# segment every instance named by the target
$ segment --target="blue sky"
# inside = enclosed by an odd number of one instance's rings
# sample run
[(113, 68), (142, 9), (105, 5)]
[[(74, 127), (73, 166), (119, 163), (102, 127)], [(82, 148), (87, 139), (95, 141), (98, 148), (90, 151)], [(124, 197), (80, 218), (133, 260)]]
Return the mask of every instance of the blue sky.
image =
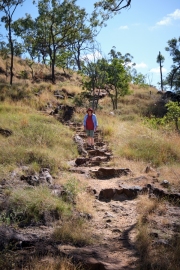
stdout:
[[(156, 59), (159, 52), (166, 58), (163, 64), (163, 77), (165, 77), (170, 70), (172, 63), (172, 59), (168, 52), (166, 52), (164, 48), (168, 46), (167, 42), (173, 38), (178, 38), (180, 35), (180, 0), (132, 0), (131, 8), (122, 10), (121, 13), (115, 16), (107, 22), (107, 27), (103, 28), (97, 38), (101, 45), (102, 52), (107, 54), (113, 46), (124, 55), (125, 53), (129, 53), (134, 57), (133, 59), (136, 64), (135, 68), (140, 72), (146, 75), (147, 73), (147, 82), (154, 85), (159, 89), (157, 84), (160, 80), (159, 64), (156, 63)], [(92, 4), (96, 1), (87, 1), (92, 3), (85, 4), (85, 0), (79, 0), (78, 2), (81, 6), (92, 8)]]
[[(136, 64), (137, 71), (147, 75), (147, 82), (158, 87), (156, 83), (160, 81), (159, 66), (156, 62), (157, 54), (158, 56), (159, 50), (165, 58), (163, 65), (163, 77), (165, 77), (170, 70), (172, 63), (172, 59), (168, 52), (164, 51), (169, 39), (180, 37), (180, 0), (132, 0), (131, 8), (123, 9), (120, 14), (116, 15), (107, 22), (107, 26), (101, 30), (96, 39), (101, 45), (101, 50), (104, 56), (107, 56), (112, 47), (115, 46), (117, 51), (121, 52), (122, 54), (129, 53), (134, 57), (133, 59)], [(32, 17), (37, 16), (37, 10), (32, 4), (32, 0), (26, 0), (22, 7), (18, 7), (14, 15), (14, 19), (24, 16), (25, 13), (30, 13)], [(95, 0), (77, 0), (77, 4), (82, 7), (86, 8), (87, 12), (91, 13)]]

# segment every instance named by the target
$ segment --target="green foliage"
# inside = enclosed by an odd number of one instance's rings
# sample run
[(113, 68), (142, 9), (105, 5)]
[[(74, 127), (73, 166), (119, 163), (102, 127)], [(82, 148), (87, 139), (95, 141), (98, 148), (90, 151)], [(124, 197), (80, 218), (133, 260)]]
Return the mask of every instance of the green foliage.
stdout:
[(176, 129), (179, 130), (179, 126), (180, 112), (180, 107), (178, 102), (174, 102), (170, 101), (166, 104), (167, 109), (167, 113), (165, 117), (165, 119), (168, 123), (169, 122), (173, 121), (175, 124)]
[(56, 57), (56, 66), (62, 68), (64, 70), (66, 68), (68, 68), (68, 64), (69, 60), (72, 56), (72, 53), (70, 51), (66, 51), (63, 49)]
[(180, 52), (179, 48), (180, 44), (180, 36), (177, 40), (177, 38), (174, 38), (168, 41), (168, 47), (165, 48), (170, 54), (172, 57), (173, 64), (171, 68), (172, 68), (170, 73), (167, 76), (166, 80), (167, 82), (171, 87), (174, 91), (179, 92), (180, 86)]
[(180, 131), (179, 130), (179, 126), (180, 112), (180, 107), (178, 102), (169, 101), (165, 106), (167, 108), (167, 112), (165, 116), (161, 118), (156, 118), (155, 116), (150, 118), (144, 118), (144, 124), (146, 124), (151, 127), (154, 128), (158, 129), (160, 126), (166, 128), (167, 124), (172, 123), (172, 121), (175, 125), (176, 130)]
[(146, 77), (148, 76), (141, 74), (143, 73), (137, 73), (137, 71), (134, 71), (134, 74), (132, 76), (132, 80), (133, 84), (138, 85), (143, 88), (149, 87), (148, 86), (146, 82)]
[[(126, 95), (128, 92), (129, 81), (130, 79), (123, 65), (123, 61), (117, 58), (113, 58), (111, 64), (108, 65), (107, 71), (108, 75), (108, 79), (107, 82), (109, 87), (108, 92), (111, 98), (113, 106), (113, 109), (117, 109), (118, 101), (118, 97)], [(114, 91), (109, 90), (111, 89), (114, 89)]]
[(28, 72), (25, 70), (24, 70), (20, 72), (19, 76), (23, 79), (25, 80), (28, 79)]
[[(82, 72), (89, 77), (83, 82), (83, 86), (90, 92), (90, 97), (92, 98), (95, 96), (95, 89), (105, 89), (112, 101), (113, 109), (117, 109), (118, 99), (121, 96), (125, 96), (128, 92), (128, 88), (130, 80), (130, 77), (125, 67), (124, 68), (125, 61), (130, 62), (125, 57), (123, 58), (120, 53), (121, 58), (118, 58), (120, 54), (116, 54), (114, 50), (110, 51), (111, 59), (107, 60), (104, 58), (96, 60), (95, 58), (93, 62), (89, 60), (84, 64)], [(98, 97), (98, 92), (96, 94)]]
[(165, 60), (164, 56), (159, 52), (159, 54), (158, 54), (156, 62), (159, 63), (163, 63)]
[(73, 178), (70, 178), (64, 186), (65, 192), (65, 193), (64, 197), (65, 201), (73, 202), (80, 191), (81, 189), (80, 185), (77, 179)]
[(157, 118), (154, 116), (150, 117), (152, 118), (145, 117), (143, 120), (143, 123), (151, 128), (156, 129), (157, 129), (161, 126), (165, 126), (166, 123), (165, 118)]
[(104, 20), (108, 20), (109, 18), (114, 16), (115, 14), (121, 12), (119, 11), (125, 8), (128, 8), (131, 4), (131, 0), (102, 0), (100, 1), (96, 1), (94, 5), (96, 9), (100, 8), (99, 12)]

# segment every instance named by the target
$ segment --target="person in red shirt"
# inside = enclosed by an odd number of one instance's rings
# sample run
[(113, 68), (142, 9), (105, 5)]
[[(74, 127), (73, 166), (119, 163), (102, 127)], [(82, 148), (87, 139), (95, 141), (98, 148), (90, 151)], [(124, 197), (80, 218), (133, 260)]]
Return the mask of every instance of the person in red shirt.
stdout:
[(84, 118), (83, 124), (84, 126), (84, 130), (86, 131), (87, 135), (87, 141), (88, 147), (92, 147), (90, 148), (94, 149), (94, 133), (97, 129), (98, 123), (96, 115), (93, 113), (93, 109), (92, 108), (88, 108), (87, 113)]

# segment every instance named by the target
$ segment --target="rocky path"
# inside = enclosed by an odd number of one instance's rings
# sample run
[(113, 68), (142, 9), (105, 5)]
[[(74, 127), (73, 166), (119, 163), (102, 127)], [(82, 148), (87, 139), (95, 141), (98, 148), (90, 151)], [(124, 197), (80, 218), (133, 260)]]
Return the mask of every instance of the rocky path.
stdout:
[(92, 269), (118, 270), (122, 269), (136, 269), (138, 257), (134, 244), (136, 232), (137, 213), (136, 209), (137, 201), (137, 190), (133, 185), (125, 186), (123, 184), (123, 176), (125, 180), (133, 174), (129, 168), (114, 168), (110, 166), (113, 154), (104, 140), (100, 131), (98, 131), (95, 136), (95, 149), (88, 149), (86, 142), (86, 136), (82, 126), (74, 126), (72, 123), (71, 127), (75, 132), (75, 137), (74, 137), (78, 147), (79, 155), (76, 160), (71, 163), (71, 171), (78, 175), (79, 179), (88, 181), (88, 187), (94, 194), (94, 212), (93, 217), (90, 222), (93, 229), (94, 238), (99, 239), (96, 244), (84, 248), (84, 247), (79, 248), (65, 245), (58, 248), (65, 254), (83, 262)]

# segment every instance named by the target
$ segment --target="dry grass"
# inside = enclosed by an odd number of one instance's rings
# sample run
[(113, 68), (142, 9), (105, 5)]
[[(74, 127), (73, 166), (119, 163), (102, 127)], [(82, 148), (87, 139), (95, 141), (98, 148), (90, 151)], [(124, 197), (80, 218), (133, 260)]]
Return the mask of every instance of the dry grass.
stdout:
[(94, 209), (93, 205), (94, 201), (94, 196), (87, 190), (88, 182), (89, 181), (85, 181), (84, 177), (82, 177), (82, 180), (80, 176), (78, 178), (74, 176), (73, 178), (72, 175), (70, 172), (62, 172), (56, 180), (56, 183), (64, 186), (71, 194), (71, 195), (75, 202), (76, 206), (76, 210), (81, 213), (93, 215), (94, 213)]
[(179, 193), (180, 191), (180, 184), (179, 186), (180, 180), (180, 168), (179, 164), (172, 164), (170, 165), (162, 166), (159, 168), (160, 176), (160, 180), (168, 180), (170, 184), (170, 189), (172, 186), (172, 188), (174, 187)]
[(82, 192), (84, 193), (78, 193), (76, 200), (76, 208), (79, 212), (92, 215), (94, 214), (93, 201), (94, 203), (94, 197), (93, 195), (86, 192)]
[[(141, 196), (137, 207), (139, 215), (138, 218), (136, 246), (139, 252), (140, 256), (140, 260), (138, 269), (143, 270), (153, 269), (159, 270), (163, 269), (174, 270), (178, 270), (180, 266), (180, 258), (179, 260), (180, 252), (180, 239), (178, 231), (175, 233), (171, 231), (171, 233), (165, 233), (165, 228), (169, 228), (170, 224), (169, 215), (168, 209), (167, 202), (154, 199), (148, 199), (147, 196)], [(158, 239), (153, 235), (156, 231), (158, 235)], [(161, 237), (164, 241), (165, 244), (160, 244)]]
[(37, 114), (32, 108), (25, 106), (22, 107), (18, 106), (12, 106), (9, 104), (0, 105), (0, 126), (3, 128), (12, 130), (13, 135), (7, 138), (1, 136), (0, 147), (0, 162), (5, 167), (15, 167), (22, 163), (31, 165), (35, 163), (39, 164), (39, 168), (44, 167), (50, 168), (52, 173), (62, 167), (67, 168), (67, 160), (71, 159), (77, 155), (77, 150), (72, 138), (73, 132), (66, 127), (59, 123), (52, 117), (45, 115)]
[[(170, 133), (166, 133), (162, 130), (156, 130), (148, 127), (144, 125), (140, 120), (136, 121), (120, 121), (117, 115), (113, 116), (108, 114), (104, 115), (101, 111), (99, 114), (98, 112), (99, 125), (103, 132), (104, 138), (109, 141), (110, 146), (113, 150), (115, 157), (123, 157), (129, 160), (144, 162), (157, 166), (179, 163), (180, 161), (180, 137), (176, 134), (172, 132)], [(173, 137), (174, 144), (172, 144), (172, 139)]]
[[(32, 255), (25, 259), (22, 263), (21, 270), (28, 270), (26, 269), (33, 270), (82, 270), (84, 269), (81, 263), (73, 263), (71, 259), (72, 258), (63, 257), (59, 256), (57, 257), (50, 254), (48, 255), (43, 257), (43, 258), (36, 256), (32, 256)], [(0, 265), (1, 269), (19, 269), (19, 260), (13, 255), (8, 253), (4, 254), (0, 253)]]
[(92, 230), (89, 225), (89, 222), (84, 219), (80, 217), (75, 217), (68, 220), (63, 220), (63, 222), (59, 225), (61, 226), (56, 226), (52, 235), (52, 239), (53, 239), (56, 241), (61, 241), (61, 243), (70, 243), (75, 245), (82, 246), (86, 245), (91, 244), (93, 240), (92, 235)]
[[(30, 265), (28, 269), (31, 270), (67, 270), (83, 270), (83, 268), (80, 263), (75, 265), (74, 265), (70, 259), (66, 258), (57, 258), (47, 257), (45, 258), (44, 258), (39, 261), (39, 259), (34, 259), (36, 260), (32, 263)], [(26, 268), (21, 269), (24, 270), (28, 268)]]
[(155, 212), (155, 210), (157, 210), (159, 203), (159, 201), (154, 199), (154, 200), (149, 199), (148, 200), (147, 195), (143, 195), (145, 196), (141, 196), (137, 207), (138, 209), (139, 217), (140, 217), (139, 219), (143, 222), (148, 220), (148, 215), (149, 215)]

